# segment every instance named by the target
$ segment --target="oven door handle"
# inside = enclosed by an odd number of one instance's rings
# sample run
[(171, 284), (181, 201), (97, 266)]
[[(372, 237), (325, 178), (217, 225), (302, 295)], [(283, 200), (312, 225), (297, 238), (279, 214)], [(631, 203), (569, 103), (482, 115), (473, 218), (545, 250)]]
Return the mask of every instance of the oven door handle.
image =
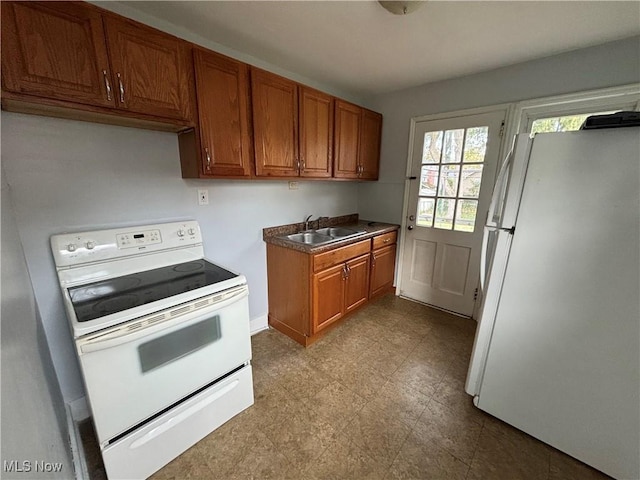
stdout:
[[(248, 296), (248, 290), (245, 286), (235, 291), (218, 294), (221, 299), (203, 308), (196, 310), (190, 313), (197, 313), (197, 317), (187, 313), (146, 327), (144, 326), (131, 331), (126, 324), (107, 333), (96, 334), (84, 339), (77, 340), (77, 347), (79, 356), (85, 354), (119, 346), (156, 333), (175, 327), (183, 327), (185, 323), (195, 323), (204, 317), (209, 317), (216, 311), (226, 307)], [(183, 308), (183, 306), (176, 306), (176, 310)], [(204, 310), (209, 313), (203, 313)], [(200, 300), (192, 302), (196, 303)]]

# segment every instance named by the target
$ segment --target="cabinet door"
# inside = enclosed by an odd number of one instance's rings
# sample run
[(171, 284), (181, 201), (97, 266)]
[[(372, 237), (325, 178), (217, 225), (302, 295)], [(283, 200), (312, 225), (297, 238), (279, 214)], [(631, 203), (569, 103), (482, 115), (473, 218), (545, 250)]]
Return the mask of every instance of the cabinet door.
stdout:
[(194, 54), (197, 90), (197, 97), (201, 144), (202, 171), (204, 175), (233, 176), (249, 176), (251, 152), (249, 125), (249, 98), (248, 65), (215, 53), (195, 50)]
[(322, 271), (313, 275), (313, 287), (312, 291), (313, 305), (313, 335), (342, 317), (345, 312), (344, 309), (345, 286), (346, 280), (344, 263), (339, 265)]
[(345, 291), (345, 313), (354, 309), (367, 302), (369, 295), (369, 283), (370, 261), (370, 255), (366, 254), (349, 261), (346, 263), (347, 271), (347, 275)]
[(105, 22), (109, 51), (115, 84), (114, 89), (118, 107), (129, 111), (161, 117), (190, 120), (192, 115), (191, 94), (193, 80), (190, 47), (187, 43), (169, 35), (133, 22), (105, 16)]
[(360, 179), (377, 180), (379, 172), (380, 149), (382, 120), (382, 115), (369, 110), (363, 109), (362, 112), (359, 151), (359, 162), (361, 170)]
[(257, 176), (298, 176), (298, 124), (297, 120), (298, 102), (296, 83), (286, 79), (261, 70), (252, 68), (251, 73), (253, 125), (254, 133), (254, 147)]
[(358, 152), (360, 136), (361, 122), (361, 108), (352, 104), (342, 101), (336, 99), (335, 107), (334, 170), (334, 177), (339, 178), (358, 178)]
[(372, 251), (371, 277), (370, 284), (370, 296), (372, 297), (390, 288), (393, 284), (395, 270), (396, 250), (395, 244)]
[(101, 14), (94, 7), (78, 2), (9, 2), (3, 1), (1, 5), (2, 19), (2, 85), (5, 90), (92, 105), (114, 107), (114, 92), (112, 84)]
[(301, 164), (300, 171), (300, 177), (331, 177), (332, 173), (333, 127), (333, 99), (330, 95), (299, 85), (299, 155)]

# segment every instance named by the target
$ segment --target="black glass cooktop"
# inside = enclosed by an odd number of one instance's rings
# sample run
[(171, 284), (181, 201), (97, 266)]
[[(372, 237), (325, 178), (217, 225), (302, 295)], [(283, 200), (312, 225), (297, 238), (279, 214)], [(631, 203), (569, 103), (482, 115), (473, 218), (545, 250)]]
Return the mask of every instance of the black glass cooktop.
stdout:
[(85, 322), (159, 300), (214, 284), (236, 277), (237, 275), (204, 260), (198, 260), (146, 271), (68, 289), (78, 322)]

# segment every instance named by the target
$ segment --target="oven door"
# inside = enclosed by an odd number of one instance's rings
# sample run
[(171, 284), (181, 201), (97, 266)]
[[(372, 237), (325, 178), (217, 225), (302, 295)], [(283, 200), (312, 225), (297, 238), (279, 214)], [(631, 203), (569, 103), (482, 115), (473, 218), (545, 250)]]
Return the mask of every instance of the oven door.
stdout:
[(110, 440), (158, 413), (238, 367), (248, 363), (251, 357), (248, 303), (248, 288), (245, 285), (212, 295), (76, 340), (79, 357), (99, 443), (103, 446)]

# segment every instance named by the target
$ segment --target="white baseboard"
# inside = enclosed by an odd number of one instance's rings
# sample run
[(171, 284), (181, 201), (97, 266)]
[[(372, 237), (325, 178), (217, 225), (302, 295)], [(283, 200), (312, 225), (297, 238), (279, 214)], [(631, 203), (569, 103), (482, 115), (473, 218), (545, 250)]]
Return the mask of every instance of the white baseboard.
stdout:
[(83, 447), (78, 426), (78, 422), (89, 417), (89, 412), (85, 397), (81, 398), (66, 404), (67, 427), (68, 431), (74, 471), (76, 480), (89, 480), (89, 476)]
[(269, 328), (268, 321), (268, 314), (265, 314), (250, 320), (250, 330), (251, 336), (261, 331), (265, 330)]

